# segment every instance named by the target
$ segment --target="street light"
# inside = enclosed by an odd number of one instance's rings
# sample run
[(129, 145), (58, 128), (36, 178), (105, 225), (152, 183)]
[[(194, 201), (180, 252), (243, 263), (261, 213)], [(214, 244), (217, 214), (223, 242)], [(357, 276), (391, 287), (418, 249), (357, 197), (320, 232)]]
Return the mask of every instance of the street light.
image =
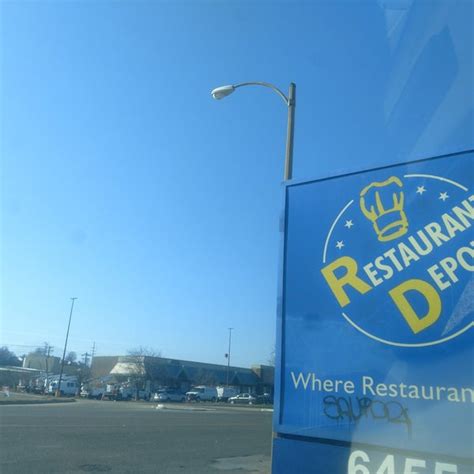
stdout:
[(279, 95), (283, 100), (287, 106), (288, 110), (288, 117), (287, 132), (286, 147), (285, 162), (284, 181), (292, 179), (293, 150), (295, 114), (296, 98), (296, 86), (294, 83), (290, 83), (288, 97), (279, 89), (272, 84), (264, 82), (245, 82), (240, 84), (220, 86), (214, 89), (211, 92), (212, 97), (217, 100), (220, 100), (234, 92), (237, 88), (247, 86), (261, 86), (269, 88)]
[(60, 390), (63, 373), (65, 358), (66, 352), (69, 333), (71, 321), (74, 305), (74, 303), (77, 298), (78, 297), (73, 297), (71, 298), (72, 302), (70, 312), (69, 319), (66, 336), (64, 347), (63, 355), (61, 365), (59, 378), (58, 385), (56, 392), (56, 397), (60, 397)]
[(231, 338), (232, 330), (235, 328), (228, 328), (229, 332), (228, 347), (228, 353), (226, 354), (227, 360), (228, 358), (227, 365), (227, 373), (226, 382), (227, 388), (229, 385), (229, 373), (230, 369), (231, 351)]
[(222, 86), (214, 89), (211, 93), (214, 99), (219, 100), (231, 94), (235, 90), (235, 86), (231, 85), (226, 85), (228, 86)]

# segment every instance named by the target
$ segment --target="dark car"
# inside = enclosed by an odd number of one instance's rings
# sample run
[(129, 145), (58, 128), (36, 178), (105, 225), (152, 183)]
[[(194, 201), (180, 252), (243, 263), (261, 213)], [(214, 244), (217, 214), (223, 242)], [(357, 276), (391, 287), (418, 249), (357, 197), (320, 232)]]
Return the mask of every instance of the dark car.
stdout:
[(271, 394), (269, 393), (265, 393), (262, 395), (258, 395), (257, 398), (257, 403), (260, 404), (270, 405), (273, 404), (273, 398)]

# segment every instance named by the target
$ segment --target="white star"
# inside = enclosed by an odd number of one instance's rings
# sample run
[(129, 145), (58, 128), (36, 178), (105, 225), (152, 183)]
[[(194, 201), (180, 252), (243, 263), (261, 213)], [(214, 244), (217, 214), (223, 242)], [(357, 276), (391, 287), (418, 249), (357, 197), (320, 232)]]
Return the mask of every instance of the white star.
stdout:
[(426, 193), (426, 190), (424, 186), (418, 186), (417, 189), (416, 193), (422, 195), (425, 191)]
[(449, 194), (448, 196), (447, 192), (442, 192), (444, 193), (440, 193), (439, 198), (441, 200), (444, 202), (445, 200), (449, 198)]
[(336, 247), (340, 250), (344, 247), (344, 245), (343, 241), (337, 241)]
[(354, 225), (352, 220), (346, 220), (346, 221), (344, 225), (346, 227), (349, 229)]

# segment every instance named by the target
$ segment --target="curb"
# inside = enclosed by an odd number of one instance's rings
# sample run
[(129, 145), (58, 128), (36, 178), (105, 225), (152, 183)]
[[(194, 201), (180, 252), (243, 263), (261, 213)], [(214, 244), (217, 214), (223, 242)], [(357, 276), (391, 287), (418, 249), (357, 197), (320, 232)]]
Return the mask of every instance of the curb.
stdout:
[(183, 411), (202, 411), (200, 412), (207, 411), (215, 411), (218, 409), (214, 408), (203, 408), (205, 407), (200, 408), (196, 407), (190, 407), (166, 406), (162, 404), (157, 404), (155, 408), (157, 410), (162, 410)]
[(0, 406), (23, 405), (41, 405), (52, 404), (71, 403), (76, 402), (76, 399), (53, 399), (49, 400), (0, 400)]

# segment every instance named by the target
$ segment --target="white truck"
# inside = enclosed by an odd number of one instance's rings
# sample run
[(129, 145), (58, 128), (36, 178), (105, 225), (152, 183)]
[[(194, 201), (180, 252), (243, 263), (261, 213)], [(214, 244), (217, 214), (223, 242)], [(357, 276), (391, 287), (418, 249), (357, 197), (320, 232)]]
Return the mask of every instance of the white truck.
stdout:
[(229, 398), (233, 397), (239, 394), (239, 390), (233, 387), (218, 386), (217, 388), (216, 386), (217, 392), (217, 401), (222, 402), (227, 402)]
[(216, 402), (218, 396), (216, 387), (200, 386), (194, 386), (190, 391), (186, 392), (186, 399), (189, 401), (209, 401)]
[[(61, 380), (61, 384), (59, 388), (60, 394), (64, 396), (74, 396), (80, 393), (80, 386), (77, 380), (77, 377), (73, 376), (63, 376)], [(59, 376), (56, 378), (52, 378), (48, 386), (48, 394), (55, 394), (58, 389), (59, 380)]]
[(94, 399), (100, 400), (101, 399), (104, 392), (105, 391), (103, 387), (91, 387), (83, 386), (80, 393), (81, 397), (85, 398)]

